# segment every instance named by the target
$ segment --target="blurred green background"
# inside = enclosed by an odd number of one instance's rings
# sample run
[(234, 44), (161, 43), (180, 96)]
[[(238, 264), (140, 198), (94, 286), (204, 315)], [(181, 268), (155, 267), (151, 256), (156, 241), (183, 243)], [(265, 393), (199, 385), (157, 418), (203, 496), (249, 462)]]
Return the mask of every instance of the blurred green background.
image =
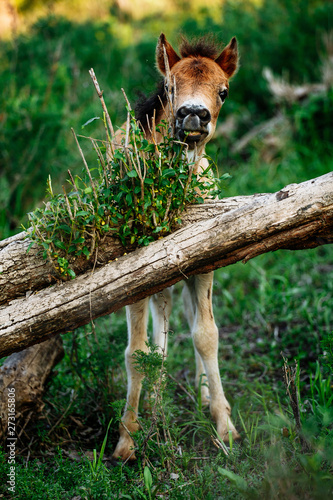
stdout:
[[(0, 237), (5, 238), (21, 230), (21, 224), (26, 222), (26, 213), (34, 208), (44, 197), (47, 176), (51, 174), (56, 191), (65, 182), (67, 171), (81, 172), (81, 161), (70, 131), (72, 126), (78, 134), (86, 121), (101, 114), (100, 106), (88, 72), (93, 67), (101, 85), (113, 122), (120, 127), (125, 116), (125, 105), (121, 91), (122, 86), (133, 104), (142, 90), (150, 94), (159, 78), (155, 65), (155, 45), (161, 30), (176, 47), (179, 33), (190, 36), (211, 33), (226, 44), (233, 35), (237, 36), (241, 57), (240, 68), (231, 85), (230, 97), (222, 110), (217, 137), (209, 146), (208, 152), (223, 170), (229, 172), (233, 177), (226, 191), (226, 196), (278, 189), (288, 182), (299, 182), (332, 170), (332, 67), (333, 47), (332, 34), (333, 4), (317, 0), (223, 0), (199, 1), (173, 0), (164, 4), (150, 0), (69, 1), (59, 0), (5, 0), (0, 7)], [(294, 85), (326, 82), (326, 92), (309, 92), (304, 99), (294, 102), (274, 97), (263, 74), (264, 67), (269, 67), (275, 75)], [(255, 135), (244, 147), (238, 147), (240, 139), (254, 127), (279, 114), (283, 115), (283, 124)], [(103, 138), (103, 131), (98, 120), (84, 128), (84, 134)], [(86, 151), (92, 168), (95, 161), (94, 155)]]

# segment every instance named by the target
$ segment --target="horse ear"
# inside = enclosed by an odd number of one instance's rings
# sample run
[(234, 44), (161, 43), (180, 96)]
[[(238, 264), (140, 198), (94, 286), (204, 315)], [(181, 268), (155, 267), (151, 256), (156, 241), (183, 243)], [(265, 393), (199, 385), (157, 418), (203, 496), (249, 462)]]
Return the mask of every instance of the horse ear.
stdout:
[(170, 69), (171, 69), (174, 64), (181, 59), (166, 39), (165, 35), (162, 32), (157, 43), (156, 52), (156, 59), (157, 67), (164, 76), (166, 73), (165, 63), (164, 56), (164, 51), (163, 47), (165, 47), (168, 60)]
[(224, 49), (220, 55), (215, 61), (219, 65), (229, 78), (234, 74), (237, 68), (238, 62), (238, 56), (237, 41), (234, 36), (229, 43)]

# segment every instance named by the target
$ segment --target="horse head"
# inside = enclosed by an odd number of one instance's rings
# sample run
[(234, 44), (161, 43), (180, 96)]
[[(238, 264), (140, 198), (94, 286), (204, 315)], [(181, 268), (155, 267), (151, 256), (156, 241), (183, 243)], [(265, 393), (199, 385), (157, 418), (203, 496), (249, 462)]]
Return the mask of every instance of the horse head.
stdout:
[(173, 114), (175, 135), (178, 140), (186, 142), (190, 150), (197, 149), (198, 153), (203, 152), (205, 145), (212, 137), (214, 133), (219, 113), (224, 102), (228, 95), (229, 85), (229, 80), (237, 69), (238, 59), (237, 42), (235, 36), (220, 54), (215, 43), (203, 38), (191, 43), (184, 38), (179, 48), (180, 52), (180, 57), (162, 33), (158, 41), (156, 49), (156, 58), (157, 68), (165, 78), (165, 85), (172, 86), (166, 90), (172, 95), (173, 105)]

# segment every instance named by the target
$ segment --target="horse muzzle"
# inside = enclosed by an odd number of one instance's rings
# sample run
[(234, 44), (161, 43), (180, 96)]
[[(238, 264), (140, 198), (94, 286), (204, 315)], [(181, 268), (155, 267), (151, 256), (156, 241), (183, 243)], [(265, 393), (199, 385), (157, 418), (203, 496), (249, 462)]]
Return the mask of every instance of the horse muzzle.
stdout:
[(211, 120), (211, 115), (209, 111), (206, 107), (199, 105), (184, 105), (179, 108), (176, 113), (175, 134), (177, 139), (188, 144), (189, 149), (193, 149), (202, 143), (204, 143), (209, 133), (209, 124)]

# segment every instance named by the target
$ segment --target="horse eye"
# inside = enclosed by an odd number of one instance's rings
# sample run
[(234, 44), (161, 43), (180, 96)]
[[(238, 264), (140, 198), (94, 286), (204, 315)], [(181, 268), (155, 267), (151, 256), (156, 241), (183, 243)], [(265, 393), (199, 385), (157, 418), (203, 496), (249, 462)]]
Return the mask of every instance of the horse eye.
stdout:
[(228, 91), (229, 90), (225, 89), (220, 92), (219, 93), (220, 99), (221, 97), (222, 102), (224, 102), (224, 101), (228, 96)]

